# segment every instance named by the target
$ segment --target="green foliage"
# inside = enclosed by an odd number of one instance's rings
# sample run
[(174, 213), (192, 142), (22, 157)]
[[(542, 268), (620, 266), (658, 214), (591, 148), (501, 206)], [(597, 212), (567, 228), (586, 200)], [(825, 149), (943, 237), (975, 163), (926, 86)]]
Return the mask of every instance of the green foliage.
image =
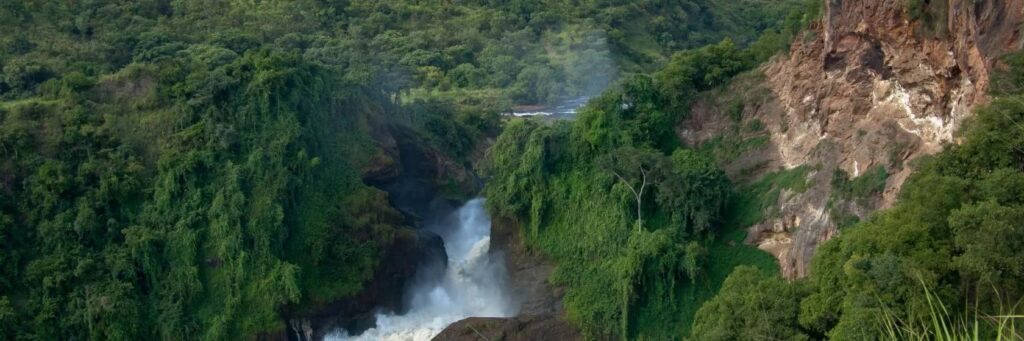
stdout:
[(906, 0), (906, 4), (905, 4), (908, 16), (912, 19), (920, 19), (925, 13), (927, 9), (928, 1), (922, 0)]
[[(370, 119), (382, 119), (389, 104), (370, 83), (350, 83), (366, 69), (342, 68), (302, 54), (303, 36), (284, 34), (311, 30), (308, 21), (287, 17), (267, 4), (259, 8), (234, 7), (226, 17), (240, 18), (258, 13), (276, 19), (259, 38), (229, 31), (236, 21), (202, 17), (189, 2), (175, 2), (174, 15), (144, 8), (146, 3), (35, 4), (40, 8), (20, 8), (37, 16), (33, 38), (51, 40), (59, 50), (20, 48), (22, 62), (7, 63), (0, 112), (0, 291), (3, 338), (52, 339), (221, 339), (243, 337), (283, 328), (279, 308), (292, 304), (311, 306), (355, 294), (372, 274), (381, 245), (388, 243), (392, 229), (404, 221), (381, 193), (362, 184), (360, 169), (375, 150), (369, 135)], [(76, 18), (70, 33), (59, 26), (44, 26), (45, 13), (94, 15), (99, 10), (105, 20)], [(169, 35), (168, 27), (196, 27)], [(313, 4), (298, 3), (298, 10)]]
[[(1002, 96), (1011, 95), (1019, 93), (1024, 93), (1024, 73), (1020, 72), (997, 72), (992, 75), (991, 85), (989, 87), (990, 94), (997, 96)], [(1008, 54), (1002, 57), (1002, 62), (1005, 63), (1010, 70), (1019, 70), (1024, 69), (1024, 53), (1017, 52)]]
[(792, 181), (797, 177), (789, 176), (788, 172), (780, 172), (753, 186), (744, 186), (735, 189), (726, 204), (722, 215), (723, 219), (714, 236), (714, 240), (707, 244), (701, 276), (689, 285), (677, 285), (672, 301), (668, 301), (654, 295), (642, 296), (634, 311), (634, 330), (652, 339), (665, 339), (688, 335), (697, 312), (704, 302), (714, 297), (719, 291), (727, 277), (739, 266), (750, 266), (755, 267), (765, 274), (775, 276), (778, 272), (778, 264), (773, 256), (755, 247), (746, 245), (747, 229), (752, 225), (763, 220), (763, 215), (768, 213), (761, 205), (769, 205), (768, 190), (778, 196), (777, 186), (806, 186), (806, 182)]
[[(930, 319), (925, 321), (914, 321), (908, 322), (897, 320), (889, 310), (883, 310), (883, 318), (884, 328), (881, 334), (888, 340), (927, 340), (950, 341), (975, 341), (984, 340), (1007, 341), (1020, 339), (1017, 324), (1019, 320), (1024, 319), (1024, 315), (1012, 315), (1013, 311), (1020, 308), (1015, 306), (1009, 313), (1001, 313), (995, 316), (981, 316), (976, 312), (965, 312), (962, 316), (953, 315), (951, 311), (947, 309), (945, 304), (928, 289), (924, 287), (924, 294), (928, 300)], [(987, 332), (989, 328), (994, 329), (993, 334), (983, 334), (982, 324)]]
[(722, 285), (734, 270), (742, 266), (755, 268), (764, 275), (777, 276), (778, 264), (773, 256), (752, 246), (745, 245), (748, 228), (775, 214), (774, 209), (780, 193), (784, 190), (804, 192), (809, 186), (807, 175), (810, 170), (807, 166), (789, 170), (782, 170), (768, 174), (756, 182), (735, 188), (725, 208), (721, 228), (708, 248), (707, 263), (703, 280), (696, 285), (680, 292), (678, 301), (681, 308), (672, 323), (678, 326), (669, 336), (690, 335), (699, 339), (703, 334), (692, 329), (696, 317), (717, 319), (721, 317), (700, 317), (698, 310), (706, 302), (716, 297), (719, 293), (727, 294)]
[(812, 168), (805, 166), (801, 166), (790, 170), (782, 170), (764, 175), (760, 180), (739, 189), (732, 213), (731, 218), (740, 221), (739, 225), (745, 228), (772, 217), (776, 214), (778, 200), (782, 192), (787, 190), (796, 193), (804, 193), (809, 187), (808, 174)]
[(840, 169), (836, 169), (833, 173), (831, 181), (832, 190), (827, 207), (832, 218), (838, 228), (846, 228), (860, 222), (860, 217), (851, 212), (851, 207), (873, 207), (872, 202), (880, 198), (885, 188), (889, 176), (884, 165), (877, 165), (866, 171), (858, 177), (851, 180), (848, 173)]
[[(666, 67), (652, 76), (633, 75), (588, 103), (572, 124), (561, 122), (545, 125), (529, 121), (511, 121), (490, 152), (486, 172), (490, 178), (486, 191), (489, 209), (494, 215), (511, 218), (521, 223), (529, 247), (539, 249), (560, 264), (551, 281), (567, 287), (565, 302), (571, 320), (577, 323), (588, 337), (671, 338), (686, 334), (696, 308), (716, 291), (734, 266), (753, 263), (768, 272), (775, 272), (775, 262), (768, 254), (742, 244), (743, 230), (762, 216), (782, 189), (806, 190), (806, 168), (781, 173), (752, 190), (756, 198), (741, 197), (729, 201), (730, 186), (716, 163), (705, 154), (681, 149), (673, 127), (689, 112), (688, 106), (699, 92), (721, 86), (776, 52), (778, 47), (743, 49), (727, 38), (714, 45), (676, 53)], [(724, 229), (728, 235), (715, 237), (715, 229), (723, 229), (721, 216), (727, 207), (748, 220), (730, 218)], [(768, 141), (763, 138), (752, 138), (752, 149)], [(640, 193), (646, 176), (649, 189), (653, 196)], [(716, 259), (709, 266), (704, 259)]]
[(888, 178), (888, 174), (884, 166), (878, 164), (856, 178), (851, 180), (845, 171), (838, 169), (833, 173), (832, 181), (833, 195), (844, 200), (865, 200), (881, 194), (884, 190)]
[(919, 21), (925, 35), (933, 37), (943, 37), (949, 33), (949, 29), (947, 21), (948, 17), (949, 6), (947, 2), (942, 1), (922, 0), (905, 0), (906, 12), (910, 20)]
[[(558, 0), (427, 3), (420, 1), (299, 1), (98, 0), (90, 1), (4, 1), (0, 8), (0, 151), (0, 339), (243, 339), (282, 329), (281, 308), (298, 311), (352, 295), (371, 277), (380, 252), (405, 220), (381, 192), (363, 184), (360, 177), (378, 151), (372, 135), (392, 123), (410, 126), (432, 145), (465, 162), (475, 153), (476, 142), (498, 130), (498, 113), (516, 103), (542, 103), (565, 97), (596, 94), (613, 82), (618, 70), (633, 72), (660, 67), (674, 50), (724, 42), (673, 57), (672, 75), (632, 77), (586, 110), (577, 125), (511, 123), (490, 158), (494, 180), (488, 187), (493, 212), (527, 222), (531, 244), (563, 262), (555, 280), (568, 286), (567, 306), (590, 335), (629, 335), (632, 306), (656, 301), (701, 276), (708, 241), (727, 198), (725, 177), (706, 158), (677, 149), (672, 128), (681, 115), (678, 109), (695, 93), (719, 85), (778, 47), (781, 18), (799, 6), (796, 0), (771, 3), (758, 0), (624, 1), (582, 2)], [(650, 149), (666, 166), (665, 179), (642, 206), (651, 228), (635, 236), (629, 228), (634, 218), (625, 188), (591, 162), (619, 147)], [(765, 31), (773, 31), (754, 44), (759, 52), (742, 50)]]
[[(672, 166), (676, 173), (658, 187), (657, 202), (668, 211), (673, 224), (691, 227), (695, 234), (700, 234), (711, 229), (718, 216), (723, 212), (730, 197), (730, 190), (731, 186), (721, 170), (709, 159), (689, 150), (677, 149), (671, 156)], [(700, 198), (700, 202), (693, 200), (693, 198)]]
[(409, 124), (428, 138), (431, 144), (459, 158), (466, 158), (476, 146), (476, 142), (487, 136), (491, 136), (497, 133), (500, 117), (497, 111), (488, 108), (468, 109), (459, 109), (460, 105), (441, 98), (430, 98), (422, 100), (418, 99), (407, 104), (404, 109), (409, 118)]
[[(720, 87), (707, 92), (706, 96), (712, 100), (705, 102), (705, 107), (710, 106), (721, 108), (719, 113), (728, 116), (727, 128), (721, 130), (719, 134), (703, 141), (697, 146), (697, 150), (715, 159), (717, 163), (721, 165), (730, 164), (740, 158), (753, 152), (755, 153), (765, 148), (770, 142), (770, 135), (764, 123), (758, 119), (750, 119), (744, 120), (744, 113), (749, 103), (754, 103), (762, 101), (768, 90), (760, 86), (763, 82), (763, 75), (756, 71), (741, 74), (727, 86)], [(753, 169), (740, 170), (741, 175)]]
[(730, 134), (717, 136), (706, 141), (699, 146), (700, 152), (707, 155), (712, 155), (718, 164), (725, 164), (734, 161), (739, 158), (745, 153), (759, 150), (767, 146), (770, 141), (769, 136), (765, 135), (761, 135), (749, 137), (744, 137), (738, 134)]
[[(52, 101), (32, 99), (4, 106), (2, 120), (5, 186), (15, 199), (5, 209), (5, 236), (20, 243), (4, 245), (17, 260), (4, 270), (3, 292), (18, 298), (14, 306), (16, 319), (32, 327), (18, 330), (18, 337), (128, 339), (147, 337), (220, 339), (282, 328), (277, 309), (283, 304), (334, 299), (355, 293), (370, 274), (376, 256), (375, 241), (358, 235), (372, 227), (388, 211), (347, 212), (336, 204), (366, 202), (352, 198), (362, 186), (354, 166), (369, 138), (358, 133), (358, 116), (338, 116), (347, 101), (360, 101), (359, 97), (335, 98), (323, 94), (347, 92), (345, 84), (331, 78), (331, 73), (290, 54), (261, 49), (212, 65), (188, 55), (156, 68), (177, 68), (188, 75), (154, 82), (142, 73), (122, 81), (132, 86), (172, 90), (157, 95), (157, 102), (183, 103), (166, 109), (178, 115), (173, 124), (153, 126), (157, 131), (119, 129), (120, 125), (163, 119), (161, 110), (134, 111), (134, 104), (117, 99), (125, 89), (110, 81), (94, 86), (81, 81)], [(211, 90), (209, 78), (231, 73), (233, 80)], [(148, 150), (135, 149), (130, 142), (156, 136)], [(354, 220), (360, 213), (374, 216), (368, 221)], [(336, 133), (344, 128), (357, 133), (347, 136)], [(326, 249), (316, 244), (333, 241)]]
[(755, 66), (730, 39), (726, 39), (717, 44), (674, 54), (667, 66), (655, 75), (661, 91), (669, 101), (668, 107), (675, 113), (681, 115), (689, 112), (688, 105), (698, 92), (710, 89), (724, 84), (734, 76)]
[(577, 119), (579, 123), (573, 126), (574, 134), (586, 141), (588, 149), (598, 153), (622, 146), (634, 145), (659, 149), (663, 151), (671, 151), (677, 142), (673, 130), (678, 117), (666, 111), (663, 105), (665, 98), (650, 77), (638, 75), (624, 81), (620, 87), (608, 91), (591, 101), (578, 115)]
[[(757, 198), (740, 202), (730, 201), (730, 185), (714, 161), (702, 153), (676, 148), (671, 130), (675, 119), (665, 120), (666, 96), (649, 77), (635, 76), (590, 102), (574, 122), (543, 124), (527, 120), (510, 121), (488, 156), (486, 172), (490, 179), (485, 189), (491, 214), (514, 219), (522, 224), (528, 247), (539, 249), (560, 264), (551, 281), (567, 287), (565, 302), (570, 317), (589, 337), (670, 338), (686, 334), (689, 322), (700, 303), (711, 297), (734, 266), (753, 263), (770, 273), (775, 271), (774, 261), (768, 254), (742, 244), (743, 230), (755, 222), (735, 220), (732, 213), (724, 226), (721, 218), (726, 209), (742, 211), (755, 204), (754, 214), (763, 214), (770, 191), (777, 199), (780, 189), (806, 190), (806, 168), (783, 173), (759, 186)], [(724, 228), (728, 235), (715, 237), (714, 231)], [(644, 228), (632, 228), (642, 220)]]
[(785, 340), (808, 340), (809, 338), (799, 327), (795, 327), (787, 323), (797, 317), (800, 309), (797, 298), (801, 296), (802, 285), (790, 285), (777, 276), (766, 275), (754, 267), (740, 266), (727, 278), (722, 286), (721, 293), (704, 304), (697, 313), (692, 332), (696, 339), (705, 340), (756, 340), (760, 339)]
[(637, 222), (637, 231), (643, 230), (643, 202), (645, 198), (644, 194), (649, 194), (657, 184), (669, 180), (670, 172), (667, 160), (663, 155), (655, 151), (647, 149), (639, 149), (628, 147), (624, 147), (612, 151), (599, 159), (598, 164), (600, 169), (612, 174), (632, 193), (636, 200)]
[(500, 90), (503, 96), (519, 103), (545, 103), (564, 97), (598, 94), (616, 78), (618, 69), (635, 72), (658, 67), (673, 51), (701, 46), (731, 36), (744, 46), (753, 41), (764, 31), (776, 27), (790, 11), (800, 8), (797, 0), (769, 3), (753, 0), (736, 1), (699, 0), (671, 3), (657, 0), (631, 1), (576, 2), (563, 0), (539, 0), (510, 2), (470, 1), (447, 4), (429, 4), (408, 0), (386, 2), (360, 0), (353, 1), (332, 10), (344, 13), (343, 29), (370, 48), (369, 52), (385, 65), (396, 65), (388, 78), (403, 85), (440, 90), (456, 88), (484, 87)]

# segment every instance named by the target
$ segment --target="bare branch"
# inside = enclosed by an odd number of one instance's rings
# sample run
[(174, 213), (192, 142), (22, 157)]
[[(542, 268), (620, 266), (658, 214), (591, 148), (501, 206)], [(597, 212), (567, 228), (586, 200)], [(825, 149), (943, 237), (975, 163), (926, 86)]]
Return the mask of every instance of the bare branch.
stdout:
[(635, 188), (623, 177), (617, 172), (613, 170), (612, 169), (612, 174), (616, 176), (623, 183), (628, 187), (631, 192), (633, 192), (634, 196), (639, 196), (639, 195)]
[(639, 166), (642, 176), (642, 181), (641, 188), (639, 192), (642, 197), (645, 188), (647, 184), (647, 173), (643, 166)]

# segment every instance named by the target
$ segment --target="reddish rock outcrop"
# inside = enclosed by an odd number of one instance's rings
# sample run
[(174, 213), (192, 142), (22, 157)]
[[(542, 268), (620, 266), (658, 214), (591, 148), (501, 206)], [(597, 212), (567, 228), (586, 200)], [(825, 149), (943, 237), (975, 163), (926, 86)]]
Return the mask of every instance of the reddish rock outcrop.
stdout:
[[(998, 65), (998, 57), (1021, 46), (1020, 28), (1024, 18), (1024, 0), (973, 1), (969, 0), (937, 0), (928, 5), (935, 21), (911, 20), (904, 1), (876, 0), (825, 0), (823, 20), (802, 36), (796, 38), (788, 55), (775, 58), (759, 70), (765, 78), (737, 82), (723, 93), (740, 94), (745, 104), (743, 122), (761, 121), (771, 141), (764, 150), (750, 152), (725, 166), (735, 178), (782, 168), (810, 166), (811, 189), (800, 193), (783, 191), (778, 202), (778, 211), (751, 229), (748, 241), (776, 255), (786, 278), (806, 277), (809, 263), (817, 246), (838, 233), (829, 205), (832, 173), (841, 169), (854, 178), (875, 167), (884, 166), (889, 175), (883, 195), (866, 203), (834, 203), (863, 218), (874, 209), (891, 205), (913, 167), (906, 161), (942, 150), (944, 143), (955, 143), (955, 132), (974, 107), (987, 101), (986, 92), (992, 70)], [(728, 119), (714, 98), (695, 103), (693, 117), (680, 128), (682, 138), (692, 144), (698, 144), (722, 133)]]

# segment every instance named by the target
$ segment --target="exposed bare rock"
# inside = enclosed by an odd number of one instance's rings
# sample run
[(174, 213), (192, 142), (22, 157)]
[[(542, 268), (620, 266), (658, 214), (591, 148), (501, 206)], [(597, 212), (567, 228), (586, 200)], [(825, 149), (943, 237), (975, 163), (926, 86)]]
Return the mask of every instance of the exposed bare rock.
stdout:
[[(889, 174), (883, 195), (865, 204), (845, 202), (837, 204), (863, 218), (876, 208), (891, 206), (899, 189), (912, 170), (908, 160), (940, 151), (945, 143), (955, 143), (955, 132), (974, 107), (985, 102), (990, 73), (1002, 54), (1019, 48), (1024, 0), (971, 1), (967, 0), (947, 0), (946, 21), (929, 24), (908, 19), (904, 1), (876, 0), (825, 0), (824, 19), (803, 36), (796, 38), (788, 55), (775, 58), (759, 70), (764, 79), (748, 76), (723, 93), (738, 94), (746, 104), (743, 122), (762, 121), (771, 140), (767, 148), (750, 152), (724, 166), (734, 178), (752, 177), (771, 170), (809, 165), (817, 171), (809, 172), (812, 188), (802, 193), (782, 193), (777, 214), (751, 229), (748, 241), (777, 256), (784, 276), (792, 278), (807, 276), (809, 262), (817, 246), (838, 233), (829, 205), (832, 173), (839, 168), (855, 178), (879, 165)], [(688, 142), (696, 145), (722, 133), (729, 122), (717, 98), (695, 103), (693, 117), (680, 128), (680, 135)]]
[(520, 225), (510, 220), (502, 218), (493, 218), (492, 223), (491, 241), (493, 246), (492, 251), (503, 254), (507, 267), (513, 296), (520, 305), (520, 314), (527, 315), (534, 315), (559, 314), (563, 312), (562, 299), (564, 293), (560, 288), (549, 285), (548, 279), (554, 270), (554, 265), (541, 255), (527, 249), (522, 238)]

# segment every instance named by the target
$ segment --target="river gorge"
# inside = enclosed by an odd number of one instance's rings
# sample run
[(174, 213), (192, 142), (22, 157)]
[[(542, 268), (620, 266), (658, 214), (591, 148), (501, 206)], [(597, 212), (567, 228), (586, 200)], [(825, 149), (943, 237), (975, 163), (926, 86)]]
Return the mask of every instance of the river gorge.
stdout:
[[(463, 202), (444, 198), (438, 187), (444, 178), (459, 174), (469, 192), (478, 192), (480, 185), (474, 172), (442, 157), (440, 153), (424, 148), (414, 133), (393, 127), (387, 133), (395, 143), (388, 148), (396, 162), (378, 173), (382, 176), (366, 179), (369, 183), (388, 193), (389, 201), (410, 219), (414, 234), (409, 245), (395, 248), (397, 259), (385, 260), (379, 272), (382, 280), (369, 283), (362, 296), (343, 301), (334, 308), (326, 308), (306, 329), (301, 321), (291, 327), (293, 339), (421, 341), (435, 338), (447, 328), (475, 335), (479, 332), (472, 326), (452, 326), (458, 322), (472, 323), (478, 319), (492, 319), (506, 323), (521, 323), (520, 319), (551, 319), (559, 308), (560, 297), (554, 295), (546, 282), (552, 266), (542, 260), (523, 256), (515, 237), (517, 226), (503, 226), (500, 238), (492, 239), (492, 221), (485, 207), (485, 198), (476, 198)], [(529, 114), (522, 114), (523, 108), (512, 111), (514, 119), (566, 120), (575, 118), (575, 112), (588, 102), (586, 97), (565, 99), (548, 106), (529, 107)]]

